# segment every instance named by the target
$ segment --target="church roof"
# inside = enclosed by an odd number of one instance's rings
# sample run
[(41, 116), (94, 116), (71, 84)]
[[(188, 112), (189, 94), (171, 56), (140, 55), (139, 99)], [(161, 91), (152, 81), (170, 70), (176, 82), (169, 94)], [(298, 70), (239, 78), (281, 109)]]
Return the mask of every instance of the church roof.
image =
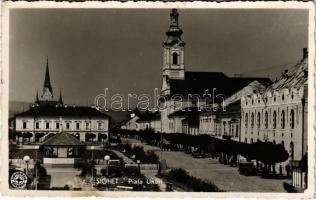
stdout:
[(211, 95), (214, 87), (215, 89), (215, 95), (219, 94), (223, 94), (227, 97), (246, 86), (255, 80), (262, 83), (267, 85), (271, 84), (271, 80), (267, 78), (245, 77), (232, 78), (227, 76), (221, 72), (185, 72), (185, 80), (178, 80), (170, 79), (170, 94), (173, 95), (178, 94), (183, 95), (194, 94), (203, 95), (207, 89)]
[(42, 117), (44, 116), (57, 117), (61, 116), (66, 117), (92, 117), (105, 118), (109, 118), (109, 116), (101, 112), (95, 108), (79, 106), (54, 106), (47, 105), (43, 106), (35, 106), (26, 111), (16, 115), (16, 117)]
[(160, 113), (158, 112), (153, 112), (155, 113), (149, 112), (145, 112), (141, 114), (137, 117), (140, 117), (135, 121), (140, 122), (146, 122), (154, 120), (156, 120), (160, 119)]
[(42, 145), (47, 146), (78, 146), (85, 145), (80, 141), (76, 138), (76, 137), (65, 132), (60, 132), (62, 133), (57, 133), (57, 134), (51, 137), (44, 142), (43, 143)]

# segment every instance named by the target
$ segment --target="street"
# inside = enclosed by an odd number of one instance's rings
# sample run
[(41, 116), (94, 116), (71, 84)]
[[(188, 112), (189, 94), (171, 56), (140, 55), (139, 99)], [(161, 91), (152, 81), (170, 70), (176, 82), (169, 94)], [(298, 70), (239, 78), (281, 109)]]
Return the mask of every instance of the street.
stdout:
[[(283, 182), (290, 182), (290, 179), (265, 179), (258, 176), (249, 176), (239, 175), (237, 167), (232, 167), (222, 164), (218, 163), (218, 161), (210, 158), (203, 159), (199, 159), (193, 158), (190, 154), (186, 154), (183, 152), (170, 152), (162, 151), (162, 158), (166, 160), (167, 166), (170, 168), (182, 168), (189, 172), (189, 174), (198, 178), (206, 180), (213, 183), (221, 189), (226, 191), (245, 192), (286, 192), (283, 187)], [(148, 150), (155, 150), (157, 155), (160, 157), (161, 153), (158, 147), (143, 144), (139, 141), (134, 139), (124, 139), (121, 141), (132, 143), (143, 146), (145, 151)]]

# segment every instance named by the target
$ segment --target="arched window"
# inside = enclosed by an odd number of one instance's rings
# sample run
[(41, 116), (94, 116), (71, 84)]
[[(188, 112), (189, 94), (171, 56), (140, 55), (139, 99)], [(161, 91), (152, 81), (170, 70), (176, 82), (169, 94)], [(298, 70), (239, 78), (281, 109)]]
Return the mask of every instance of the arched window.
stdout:
[(266, 110), (265, 115), (265, 127), (267, 130), (268, 126), (268, 112)]
[(281, 115), (281, 128), (284, 129), (285, 127), (285, 112), (286, 111), (282, 110)]
[(290, 144), (290, 156), (291, 160), (294, 160), (294, 144), (292, 141)]
[(260, 124), (261, 118), (260, 120), (261, 116), (259, 111), (257, 114), (257, 128), (260, 128)]
[(173, 64), (177, 65), (178, 63), (178, 54), (175, 52), (172, 54)]
[(247, 129), (248, 125), (248, 113), (246, 113), (245, 116), (245, 126)]
[(251, 128), (255, 127), (254, 126), (254, 113), (251, 113)]
[(291, 110), (290, 113), (290, 125), (291, 129), (294, 129), (295, 125), (295, 121), (294, 110)]
[(274, 111), (273, 114), (273, 127), (275, 130), (276, 126), (276, 120), (277, 116), (276, 115), (276, 111)]
[(251, 145), (253, 142), (253, 138), (251, 138)]

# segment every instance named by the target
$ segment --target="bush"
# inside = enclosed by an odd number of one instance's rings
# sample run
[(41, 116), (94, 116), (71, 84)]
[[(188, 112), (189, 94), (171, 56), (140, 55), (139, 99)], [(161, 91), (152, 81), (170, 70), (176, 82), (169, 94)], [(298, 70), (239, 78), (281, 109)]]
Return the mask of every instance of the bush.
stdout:
[(189, 175), (184, 169), (179, 168), (177, 169), (172, 169), (169, 173), (169, 177), (182, 184), (188, 187), (197, 192), (223, 192), (217, 186), (212, 183), (208, 182), (202, 180)]

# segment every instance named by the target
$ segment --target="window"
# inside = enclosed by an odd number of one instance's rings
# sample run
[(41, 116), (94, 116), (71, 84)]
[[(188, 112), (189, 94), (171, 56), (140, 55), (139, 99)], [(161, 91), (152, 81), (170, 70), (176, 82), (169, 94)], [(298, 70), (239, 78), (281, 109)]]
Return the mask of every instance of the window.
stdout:
[(290, 156), (291, 160), (294, 160), (294, 144), (292, 141), (290, 144)]
[(59, 129), (60, 124), (58, 123), (60, 122), (56, 122), (56, 129)]
[(80, 129), (80, 123), (78, 121), (76, 124), (76, 129)]
[(98, 122), (98, 128), (99, 130), (102, 129), (102, 124), (103, 126), (102, 122)]
[(247, 143), (247, 138), (245, 138), (245, 143)]
[(24, 130), (25, 129), (27, 128), (27, 122), (24, 121), (22, 125)]
[(223, 134), (226, 135), (225, 133), (226, 131), (226, 122), (223, 122)]
[(281, 144), (284, 148), (284, 141), (281, 141)]
[(284, 101), (284, 94), (282, 94), (282, 101)]
[(237, 125), (236, 124), (235, 137), (238, 137), (238, 133), (239, 135), (238, 130), (239, 126)]
[(251, 113), (251, 128), (255, 127), (254, 126), (254, 113)]
[(260, 124), (261, 118), (260, 120), (261, 116), (259, 111), (257, 114), (257, 127), (260, 128)]
[(285, 127), (285, 113), (284, 109), (281, 113), (281, 128), (284, 129)]
[(89, 122), (86, 122), (86, 129), (89, 129)]
[(178, 55), (175, 51), (172, 55), (173, 63), (175, 65), (179, 64), (178, 63)]
[(39, 129), (39, 122), (36, 122), (35, 124), (35, 128), (38, 129)]
[(273, 128), (276, 129), (276, 125), (277, 115), (275, 110), (273, 113)]
[(247, 129), (248, 125), (248, 113), (246, 113), (245, 116), (245, 126)]
[(253, 139), (252, 137), (250, 142), (251, 142), (252, 145), (253, 141)]
[(68, 121), (66, 124), (66, 129), (70, 129), (70, 123)]
[(294, 110), (291, 110), (290, 113), (290, 125), (291, 129), (294, 129), (295, 125), (295, 121)]
[(46, 129), (48, 129), (50, 128), (50, 123), (48, 122), (46, 122), (46, 127), (45, 125)]
[(265, 127), (267, 130), (268, 126), (268, 112), (266, 110), (265, 115)]

